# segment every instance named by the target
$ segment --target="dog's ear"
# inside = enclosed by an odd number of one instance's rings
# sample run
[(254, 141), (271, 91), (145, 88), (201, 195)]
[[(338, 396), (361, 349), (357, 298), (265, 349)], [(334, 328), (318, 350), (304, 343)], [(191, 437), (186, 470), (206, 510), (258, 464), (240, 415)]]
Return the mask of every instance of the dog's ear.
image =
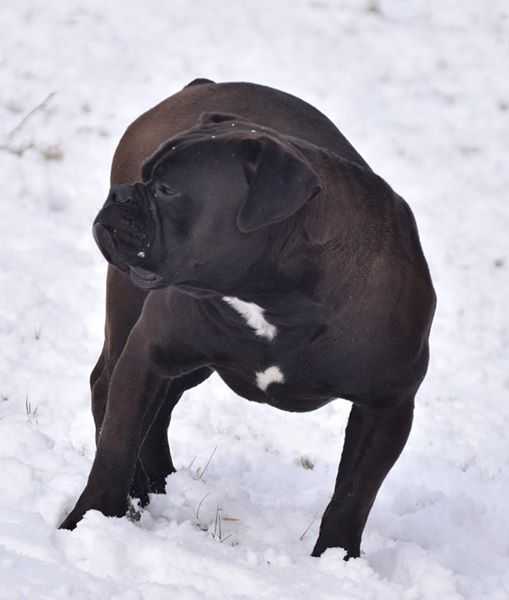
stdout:
[(240, 143), (240, 155), (249, 189), (245, 200), (237, 216), (237, 224), (241, 232), (251, 232), (274, 223), (281, 222), (295, 213), (301, 208), (321, 190), (319, 177), (305, 158), (294, 148), (269, 136), (243, 139)]
[(227, 122), (231, 121), (233, 122), (242, 120), (240, 116), (229, 113), (215, 112), (205, 112), (200, 115), (198, 122), (198, 126), (205, 126)]

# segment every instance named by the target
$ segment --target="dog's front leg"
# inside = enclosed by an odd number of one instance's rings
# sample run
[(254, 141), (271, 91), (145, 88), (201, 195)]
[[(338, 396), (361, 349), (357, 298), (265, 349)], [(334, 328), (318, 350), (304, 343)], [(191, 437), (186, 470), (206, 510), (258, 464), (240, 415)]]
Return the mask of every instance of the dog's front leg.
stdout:
[(134, 472), (140, 445), (144, 434), (143, 430), (147, 415), (154, 414), (154, 403), (161, 400), (159, 392), (164, 380), (151, 363), (149, 343), (146, 336), (135, 328), (132, 332), (124, 350), (116, 365), (112, 376), (105, 415), (98, 441), (95, 459), (86, 486), (75, 507), (59, 527), (72, 530), (89, 509), (96, 509), (108, 516), (123, 516), (127, 508), (127, 498)]

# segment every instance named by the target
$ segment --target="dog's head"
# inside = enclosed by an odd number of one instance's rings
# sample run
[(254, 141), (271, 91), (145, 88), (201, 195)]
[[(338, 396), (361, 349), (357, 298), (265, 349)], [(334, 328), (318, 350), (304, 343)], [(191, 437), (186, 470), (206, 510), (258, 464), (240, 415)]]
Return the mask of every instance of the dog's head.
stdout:
[(119, 268), (129, 272), (134, 284), (146, 289), (175, 285), (196, 293), (223, 293), (235, 289), (235, 285), (265, 253), (268, 241), (268, 230), (292, 216), (320, 191), (318, 176), (304, 156), (292, 143), (272, 130), (242, 120), (232, 115), (205, 113), (196, 127), (166, 142), (144, 163), (141, 183), (113, 186), (105, 204), (94, 222), (94, 236), (106, 259)]

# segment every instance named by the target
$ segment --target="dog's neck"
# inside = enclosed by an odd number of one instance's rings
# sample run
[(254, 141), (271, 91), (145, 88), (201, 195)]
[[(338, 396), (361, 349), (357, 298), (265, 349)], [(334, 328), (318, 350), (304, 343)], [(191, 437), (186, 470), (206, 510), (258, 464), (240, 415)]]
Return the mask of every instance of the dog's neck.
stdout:
[[(363, 285), (358, 276), (358, 262), (366, 266), (371, 257), (362, 255), (365, 248), (371, 248), (378, 234), (366, 225), (370, 220), (369, 207), (364, 196), (364, 180), (371, 181), (375, 176), (369, 169), (348, 161), (315, 146), (310, 145), (302, 148), (323, 182), (322, 191), (309, 202), (303, 209), (282, 223), (271, 226), (266, 252), (231, 289), (211, 290), (209, 297), (222, 302), (223, 297), (234, 298), (261, 307), (276, 325), (314, 326), (331, 319), (352, 294), (352, 290)], [(338, 183), (338, 170), (342, 173)]]

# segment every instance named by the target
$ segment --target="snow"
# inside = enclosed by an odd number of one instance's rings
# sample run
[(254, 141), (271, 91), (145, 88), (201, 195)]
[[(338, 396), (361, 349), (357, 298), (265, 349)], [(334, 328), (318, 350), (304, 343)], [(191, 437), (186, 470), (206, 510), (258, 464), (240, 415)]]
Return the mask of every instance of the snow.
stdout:
[[(0, 238), (3, 244), (0, 276), (0, 599), (234, 599), (457, 600), (506, 600), (509, 596), (509, 455), (506, 438), (509, 424), (508, 205), (509, 88), (507, 84), (509, 13), (506, 1), (456, 3), (442, 0), (312, 0), (292, 3), (282, 0), (227, 3), (175, 0), (171, 3), (85, 0), (63, 2), (9, 1), (2, 2), (0, 57)], [(438, 310), (433, 329), (430, 371), (418, 395), (414, 425), (408, 445), (378, 495), (365, 531), (362, 558), (344, 563), (341, 549), (328, 550), (319, 560), (310, 557), (321, 515), (332, 491), (348, 409), (347, 402), (337, 401), (311, 414), (289, 414), (240, 400), (215, 377), (186, 395), (176, 408), (169, 433), (178, 473), (168, 478), (168, 495), (154, 497), (139, 521), (110, 519), (91, 511), (73, 533), (55, 529), (84, 487), (94, 453), (93, 424), (89, 406), (88, 375), (102, 347), (105, 263), (92, 241), (91, 224), (108, 191), (108, 172), (113, 151), (125, 127), (143, 111), (198, 76), (221, 80), (247, 80), (272, 85), (303, 97), (330, 116), (370, 163), (412, 205), (438, 293)], [(42, 102), (42, 106), (9, 137), (25, 115)]]

